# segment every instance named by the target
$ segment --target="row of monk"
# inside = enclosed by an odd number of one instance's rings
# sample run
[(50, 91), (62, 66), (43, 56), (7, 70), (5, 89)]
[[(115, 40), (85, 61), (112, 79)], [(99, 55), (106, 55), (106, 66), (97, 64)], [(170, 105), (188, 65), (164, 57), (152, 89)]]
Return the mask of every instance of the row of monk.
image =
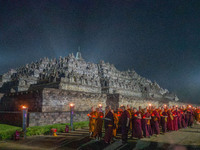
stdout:
[(161, 132), (161, 134), (165, 134), (166, 132), (175, 131), (182, 128), (192, 127), (195, 119), (198, 122), (200, 122), (200, 107), (193, 107), (189, 105), (187, 107), (183, 106), (179, 107), (177, 106), (169, 107), (165, 105), (162, 107), (157, 108), (151, 105), (143, 109), (140, 106), (139, 109), (130, 107), (127, 105), (128, 107), (122, 106), (115, 111), (109, 105), (105, 109), (105, 116), (102, 111), (102, 107), (96, 108), (96, 110), (92, 107), (90, 115), (88, 113), (89, 121), (89, 128), (90, 136), (98, 140), (102, 138), (102, 131), (103, 123), (104, 121), (105, 134), (104, 139), (105, 143), (109, 143), (116, 137), (117, 133), (121, 133), (122, 143), (126, 143), (128, 138), (128, 133), (131, 132), (131, 138), (137, 138), (139, 139), (144, 137), (148, 138), (153, 135), (158, 136)]

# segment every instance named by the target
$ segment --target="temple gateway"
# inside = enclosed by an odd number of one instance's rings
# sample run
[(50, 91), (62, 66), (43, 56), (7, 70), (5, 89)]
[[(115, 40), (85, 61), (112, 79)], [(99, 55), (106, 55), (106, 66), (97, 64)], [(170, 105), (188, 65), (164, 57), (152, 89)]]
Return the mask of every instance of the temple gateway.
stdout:
[(166, 89), (161, 88), (158, 84), (138, 75), (134, 70), (120, 71), (116, 69), (114, 65), (101, 61), (97, 64), (88, 62), (83, 59), (80, 52), (77, 52), (76, 56), (70, 54), (66, 57), (61, 57), (58, 59), (52, 59), (44, 58), (39, 61), (33, 62), (17, 69), (12, 69), (8, 72), (0, 76), (0, 123), (4, 123), (17, 125), (21, 125), (21, 105), (27, 105), (29, 112), (28, 126), (43, 125), (57, 123), (64, 123), (69, 122), (69, 103), (75, 103), (75, 121), (87, 120), (87, 115), (86, 115), (92, 106), (97, 107), (100, 103), (103, 107), (110, 104), (114, 109), (123, 104), (124, 105), (128, 104), (136, 107), (141, 106), (145, 107), (150, 103), (156, 106), (160, 106), (164, 104), (172, 105), (177, 104), (181, 104), (177, 96)]

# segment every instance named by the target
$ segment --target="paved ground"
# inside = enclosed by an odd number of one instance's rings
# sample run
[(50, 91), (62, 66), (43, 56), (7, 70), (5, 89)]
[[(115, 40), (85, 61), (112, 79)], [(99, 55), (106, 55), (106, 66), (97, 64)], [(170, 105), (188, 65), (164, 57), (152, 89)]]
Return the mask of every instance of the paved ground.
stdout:
[(174, 149), (171, 147), (176, 147), (180, 150), (200, 150), (200, 125), (195, 125), (194, 128), (181, 129), (181, 130), (168, 133), (164, 135), (159, 135), (159, 137), (144, 138), (140, 140), (130, 139), (126, 145), (122, 145), (120, 139), (118, 139), (111, 144), (107, 146), (103, 141), (99, 141), (91, 140), (88, 135), (88, 129), (77, 130), (73, 132), (69, 133), (60, 133), (57, 137), (49, 136), (36, 136), (28, 137), (27, 139), (18, 141), (12, 141), (0, 142), (0, 150), (37, 150), (65, 150), (63, 149), (69, 150), (73, 150), (77, 149), (82, 150), (113, 150), (117, 149), (124, 150), (130, 149), (137, 150), (161, 150)]

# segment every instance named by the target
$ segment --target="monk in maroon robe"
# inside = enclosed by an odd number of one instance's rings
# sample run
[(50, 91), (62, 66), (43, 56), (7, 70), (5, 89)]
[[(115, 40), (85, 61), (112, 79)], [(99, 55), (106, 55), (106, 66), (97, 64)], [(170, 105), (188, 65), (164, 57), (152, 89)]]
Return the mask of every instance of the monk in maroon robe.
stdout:
[(176, 132), (178, 129), (178, 114), (177, 110), (174, 110), (173, 113), (173, 117), (174, 117), (173, 121), (174, 129)]
[(130, 116), (129, 112), (126, 110), (125, 111), (125, 106), (122, 106), (120, 107), (122, 112), (121, 117), (121, 128), (122, 138), (122, 142), (123, 144), (127, 143), (128, 135), (129, 128)]
[(188, 127), (192, 127), (194, 122), (194, 114), (192, 109), (190, 107), (187, 112), (189, 117), (188, 123)]
[(162, 132), (163, 134), (167, 132), (167, 116), (168, 118), (167, 109), (166, 111), (163, 107), (161, 110), (160, 118), (161, 116), (160, 124), (161, 122)]
[(151, 134), (152, 136), (151, 131), (151, 127), (150, 123), (151, 117), (150, 113), (147, 111), (147, 107), (145, 110), (144, 108), (144, 114), (142, 116), (142, 120), (141, 121), (142, 125), (143, 135), (145, 137), (150, 137)]
[(173, 118), (174, 120), (173, 115), (170, 109), (169, 109), (167, 113), (168, 114), (167, 127), (168, 131), (173, 131), (174, 129)]
[(105, 110), (105, 116), (104, 120), (105, 134), (104, 139), (105, 143), (110, 143), (110, 142), (112, 138), (113, 132), (114, 118), (114, 117), (109, 106), (107, 106)]
[(183, 128), (186, 128), (185, 118), (185, 114), (184, 110), (181, 110), (181, 123)]
[(157, 135), (157, 137), (160, 133), (159, 122), (160, 117), (159, 114), (157, 110), (154, 110), (151, 115), (152, 118), (151, 121), (152, 133)]
[(132, 137), (138, 138), (138, 139), (142, 138), (142, 128), (141, 125), (142, 127), (141, 123), (141, 118), (142, 120), (141, 115), (138, 111), (137, 113), (137, 109), (135, 108), (133, 109), (132, 120)]

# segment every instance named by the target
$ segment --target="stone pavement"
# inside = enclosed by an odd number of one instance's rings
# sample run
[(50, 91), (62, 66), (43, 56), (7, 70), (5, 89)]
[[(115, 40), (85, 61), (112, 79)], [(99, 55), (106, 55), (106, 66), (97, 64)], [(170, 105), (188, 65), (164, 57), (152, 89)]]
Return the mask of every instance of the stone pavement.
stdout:
[(69, 133), (61, 133), (56, 137), (50, 136), (36, 136), (28, 137), (27, 139), (18, 141), (9, 141), (0, 143), (0, 150), (37, 150), (76, 150), (74, 149), (83, 150), (125, 150), (131, 149), (136, 150), (164, 150), (173, 149), (173, 147), (177, 147), (177, 149), (182, 150), (200, 150), (200, 125), (196, 125), (192, 128), (182, 129), (181, 130), (167, 133), (164, 135), (159, 135), (159, 137), (144, 138), (140, 140), (134, 139), (129, 139), (128, 144), (122, 145), (120, 139), (118, 139), (109, 145), (105, 144), (103, 141), (99, 141), (91, 140), (88, 135), (88, 129), (77, 130), (73, 132)]

